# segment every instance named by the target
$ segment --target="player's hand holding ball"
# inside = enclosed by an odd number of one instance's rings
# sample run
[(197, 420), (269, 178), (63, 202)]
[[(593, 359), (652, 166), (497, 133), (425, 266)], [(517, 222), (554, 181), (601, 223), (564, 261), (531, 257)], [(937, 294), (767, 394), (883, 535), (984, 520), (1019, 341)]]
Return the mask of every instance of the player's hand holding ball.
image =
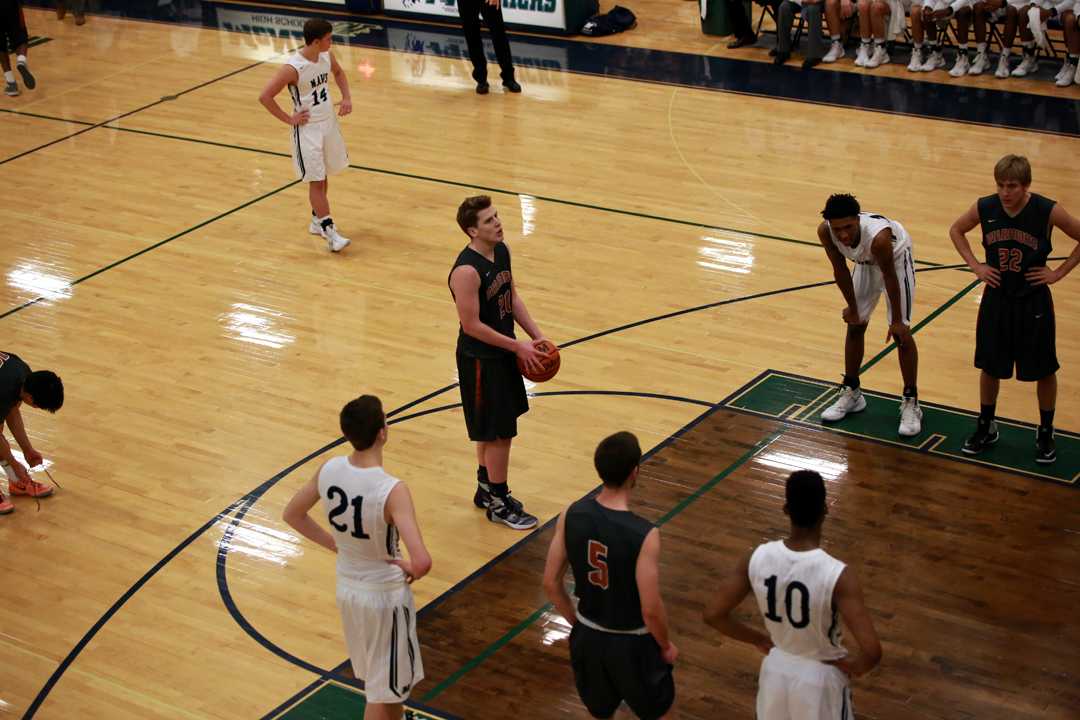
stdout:
[(553, 378), (557, 373), (561, 364), (558, 346), (543, 337), (531, 342), (524, 341), (529, 351), (525, 354), (519, 351), (517, 360), (519, 370), (523, 376), (534, 382), (544, 382)]

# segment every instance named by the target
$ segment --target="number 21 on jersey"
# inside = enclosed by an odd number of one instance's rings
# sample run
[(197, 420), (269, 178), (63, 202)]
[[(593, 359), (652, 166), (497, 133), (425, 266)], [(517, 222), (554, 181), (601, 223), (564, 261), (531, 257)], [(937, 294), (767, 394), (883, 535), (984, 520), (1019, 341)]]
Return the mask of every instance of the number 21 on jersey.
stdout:
[(350, 501), (344, 490), (337, 486), (332, 486), (327, 489), (327, 499), (338, 504), (329, 511), (328, 520), (330, 525), (339, 532), (348, 532), (349, 528), (346, 523), (338, 522), (337, 518), (346, 512), (349, 506), (353, 506), (353, 528), (350, 534), (354, 537), (360, 539), (369, 539), (370, 535), (364, 532), (362, 521), (363, 496), (357, 496)]

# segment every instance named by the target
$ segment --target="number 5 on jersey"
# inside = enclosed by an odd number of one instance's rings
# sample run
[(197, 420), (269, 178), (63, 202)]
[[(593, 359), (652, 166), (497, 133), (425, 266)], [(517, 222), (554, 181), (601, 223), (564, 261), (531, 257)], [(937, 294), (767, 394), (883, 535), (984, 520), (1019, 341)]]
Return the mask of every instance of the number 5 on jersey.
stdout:
[(594, 540), (589, 540), (587, 547), (588, 557), (587, 559), (589, 567), (592, 568), (588, 574), (587, 578), (590, 583), (602, 589), (606, 590), (609, 586), (609, 577), (607, 561), (608, 549), (606, 545)]

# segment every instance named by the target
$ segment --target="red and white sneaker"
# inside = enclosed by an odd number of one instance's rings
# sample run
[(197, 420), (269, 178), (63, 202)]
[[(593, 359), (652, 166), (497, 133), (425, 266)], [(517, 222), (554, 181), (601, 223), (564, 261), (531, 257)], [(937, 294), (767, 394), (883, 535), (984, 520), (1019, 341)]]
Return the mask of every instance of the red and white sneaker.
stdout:
[(0, 495), (0, 515), (8, 514), (14, 511), (14, 505), (1, 494)]
[(11, 495), (25, 495), (36, 498), (41, 498), (50, 496), (54, 491), (54, 487), (31, 480), (26, 483), (20, 483), (14, 480), (9, 480), (9, 491)]

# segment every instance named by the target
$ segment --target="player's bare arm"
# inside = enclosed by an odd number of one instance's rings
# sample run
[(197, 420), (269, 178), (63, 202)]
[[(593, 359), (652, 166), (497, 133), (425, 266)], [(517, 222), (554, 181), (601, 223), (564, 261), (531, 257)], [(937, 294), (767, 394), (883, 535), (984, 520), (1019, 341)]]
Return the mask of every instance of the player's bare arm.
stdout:
[(678, 656), (678, 650), (670, 639), (666, 609), (660, 593), (659, 577), (660, 534), (658, 528), (652, 528), (642, 545), (636, 565), (635, 576), (641, 602), (642, 615), (648, 630), (661, 648), (661, 655), (666, 663), (673, 664)]
[(842, 316), (846, 323), (856, 325), (861, 324), (858, 315), (857, 306), (851, 274), (844, 257), (836, 248), (831, 239), (827, 223), (823, 221), (818, 225), (818, 238), (824, 248), (832, 266), (834, 279), (847, 305), (843, 311)]
[(515, 283), (511, 279), (512, 305), (515, 321), (534, 341), (545, 339), (537, 323), (531, 318), (524, 301), (518, 292)]
[(259, 101), (272, 115), (287, 125), (294, 126), (306, 124), (309, 118), (309, 112), (304, 110), (291, 114), (286, 113), (277, 102), (276, 97), (286, 86), (297, 83), (299, 79), (296, 69), (289, 65), (282, 65), (260, 93)]
[(432, 558), (423, 541), (410, 492), (405, 484), (399, 482), (388, 495), (384, 515), (385, 519), (396, 528), (408, 554), (408, 558), (388, 561), (405, 571), (407, 582), (411, 583), (421, 578), (429, 572), (432, 566)]
[(896, 274), (892, 248), (894, 236), (891, 229), (885, 228), (873, 240), (871, 246), (871, 252), (877, 265), (882, 272), (884, 285), (889, 304), (893, 311), (893, 321), (886, 335), (895, 339), (898, 346), (902, 347), (911, 340), (910, 330), (902, 320), (899, 281)]
[(563, 580), (568, 566), (568, 559), (565, 546), (565, 511), (559, 515), (554, 533), (546, 558), (543, 583), (545, 594), (564, 618), (572, 627), (576, 622), (575, 606), (566, 590)]
[(330, 54), (331, 72), (342, 96), (338, 112), (339, 116), (349, 115), (352, 111), (351, 93), (346, 74), (342, 66), (338, 62), (333, 53)]
[(726, 636), (741, 642), (754, 645), (764, 654), (768, 654), (773, 645), (768, 635), (752, 628), (732, 617), (732, 613), (752, 591), (749, 578), (749, 565), (751, 553), (747, 552), (739, 561), (733, 572), (723, 579), (712, 598), (706, 604), (704, 615), (705, 622)]
[(835, 604), (858, 646), (858, 652), (840, 660), (830, 662), (851, 676), (857, 677), (868, 672), (878, 665), (882, 656), (882, 648), (871, 617), (865, 605), (861, 588), (851, 568), (845, 568), (837, 581), (833, 594)]
[[(530, 371), (539, 372), (543, 369), (540, 353), (535, 349), (530, 340), (518, 340), (500, 333), (481, 321), (479, 314), (479, 299), (480, 277), (474, 267), (462, 265), (454, 269), (450, 277), (450, 284), (462, 329), (468, 335), (488, 344), (514, 353), (525, 362)], [(516, 306), (517, 297), (515, 292), (514, 301)]]
[(1077, 243), (1067, 259), (1055, 269), (1051, 269), (1047, 266), (1032, 268), (1025, 275), (1028, 281), (1034, 285), (1051, 284), (1055, 283), (1062, 279), (1080, 263), (1080, 220), (1073, 216), (1058, 203), (1054, 207), (1050, 214), (1050, 221), (1053, 227), (1057, 227)]
[[(27, 468), (14, 457), (9, 443), (3, 433), (3, 427), (4, 423), (0, 421), (0, 458), (12, 468), (21, 483), (26, 483), (32, 481)], [(9, 418), (12, 416), (9, 412)]]
[(977, 260), (971, 249), (969, 240), (965, 235), (980, 224), (977, 205), (973, 204), (961, 217), (956, 220), (950, 228), (950, 238), (961, 257), (977, 277), (983, 282), (992, 287), (999, 287), (1001, 280), (1000, 272), (996, 269)]
[(316, 543), (333, 552), (337, 552), (335, 540), (329, 532), (318, 524), (309, 514), (310, 510), (319, 501), (318, 480), (322, 465), (311, 479), (301, 487), (289, 502), (283, 512), (282, 519), (304, 537)]

